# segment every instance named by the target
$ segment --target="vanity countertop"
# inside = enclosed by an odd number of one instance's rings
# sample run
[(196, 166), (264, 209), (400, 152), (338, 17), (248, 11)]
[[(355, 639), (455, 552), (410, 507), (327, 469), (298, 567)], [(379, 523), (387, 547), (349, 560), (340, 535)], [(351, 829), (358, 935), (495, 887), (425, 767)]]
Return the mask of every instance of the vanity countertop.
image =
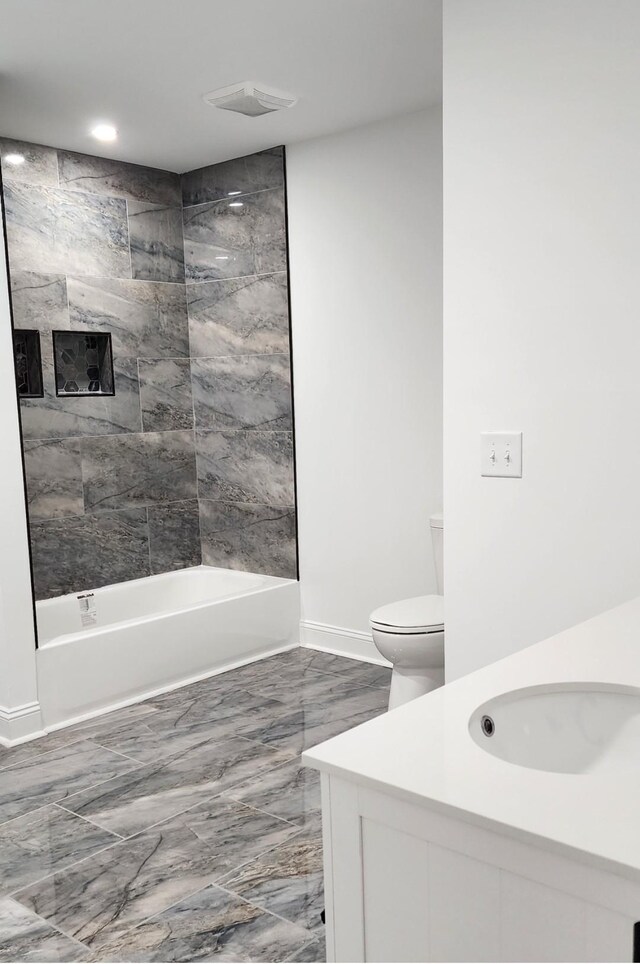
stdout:
[(508, 763), (484, 751), (472, 738), (468, 730), (470, 715), (485, 701), (515, 689), (559, 682), (614, 684), (640, 688), (640, 597), (451, 683), (423, 697), (357, 727), (306, 751), (302, 758), (306, 765), (473, 823), (569, 855), (640, 882), (640, 744), (635, 763), (623, 772), (612, 774), (569, 774), (536, 770)]

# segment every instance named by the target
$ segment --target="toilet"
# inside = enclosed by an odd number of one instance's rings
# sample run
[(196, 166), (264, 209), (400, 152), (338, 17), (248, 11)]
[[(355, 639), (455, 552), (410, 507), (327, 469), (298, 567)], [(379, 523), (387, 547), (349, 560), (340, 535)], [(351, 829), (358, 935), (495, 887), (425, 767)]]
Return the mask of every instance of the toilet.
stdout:
[(431, 516), (430, 521), (438, 594), (415, 597), (387, 604), (375, 610), (369, 618), (374, 642), (381, 655), (391, 663), (393, 668), (389, 700), (390, 710), (431, 691), (444, 683), (443, 519), (442, 513)]

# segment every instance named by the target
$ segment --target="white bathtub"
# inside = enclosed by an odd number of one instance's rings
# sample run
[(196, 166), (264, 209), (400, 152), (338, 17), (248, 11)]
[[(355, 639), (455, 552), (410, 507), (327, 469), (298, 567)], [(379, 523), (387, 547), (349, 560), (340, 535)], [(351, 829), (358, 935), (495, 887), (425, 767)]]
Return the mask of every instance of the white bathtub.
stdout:
[(216, 673), (263, 655), (299, 644), (299, 589), (297, 581), (202, 566), (97, 589), (91, 594), (68, 595), (36, 603), (39, 641), (37, 660), (39, 698), (45, 729), (53, 729)]

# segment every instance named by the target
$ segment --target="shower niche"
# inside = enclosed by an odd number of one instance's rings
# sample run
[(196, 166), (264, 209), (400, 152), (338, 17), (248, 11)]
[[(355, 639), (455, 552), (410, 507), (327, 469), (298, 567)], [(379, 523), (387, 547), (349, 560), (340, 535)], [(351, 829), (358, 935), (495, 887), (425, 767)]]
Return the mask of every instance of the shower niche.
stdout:
[(40, 342), (40, 336), (38, 330), (13, 330), (13, 342), (17, 389), (20, 398), (36, 398), (43, 397), (43, 381)]
[(74, 331), (52, 331), (56, 396), (111, 396), (115, 395), (112, 350), (110, 333), (90, 333)]

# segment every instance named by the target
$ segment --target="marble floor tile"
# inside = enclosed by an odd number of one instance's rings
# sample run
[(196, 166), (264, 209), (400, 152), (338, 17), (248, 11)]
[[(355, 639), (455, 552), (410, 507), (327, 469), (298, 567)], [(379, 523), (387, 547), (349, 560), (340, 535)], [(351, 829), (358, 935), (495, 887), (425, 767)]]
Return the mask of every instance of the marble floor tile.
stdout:
[(180, 206), (181, 202), (180, 183), (179, 175), (169, 172), (108, 158), (59, 150), (58, 155), (59, 174), (61, 186), (77, 191), (141, 201)]
[(131, 277), (126, 210), (126, 201), (116, 198), (98, 196), (10, 180), (4, 184), (4, 194), (9, 257), (16, 268), (39, 272), (124, 278)]
[(262, 697), (252, 697), (249, 710), (241, 695), (233, 693), (233, 699), (238, 705), (237, 712), (218, 715), (216, 705), (201, 699), (174, 704), (163, 710), (160, 705), (153, 716), (125, 724), (106, 733), (92, 737), (93, 741), (142, 763), (151, 763), (211, 741), (221, 742), (243, 734), (244, 730), (255, 729), (261, 720), (265, 724), (282, 713), (282, 705), (279, 701), (269, 700)]
[(323, 935), (325, 929), (320, 917), (324, 907), (322, 840), (318, 833), (303, 831), (295, 837), (258, 857), (222, 878), (219, 883), (228, 890), (277, 915)]
[(263, 572), (286, 578), (296, 578), (295, 509), (285, 507), (235, 503), (230, 504), (200, 499), (200, 524), (203, 564), (260, 573)]
[(47, 962), (47, 964), (68, 964), (72, 962), (89, 960), (88, 951), (83, 945), (60, 933), (39, 917), (11, 899), (0, 900), (0, 962)]
[[(262, 694), (254, 694), (235, 687), (227, 688), (222, 682), (209, 691), (176, 697), (177, 690), (151, 701), (157, 711), (154, 717), (148, 720), (149, 728), (159, 734), (170, 734), (174, 731), (192, 731), (194, 742), (201, 742), (205, 739), (225, 740), (276, 718), (282, 711), (282, 703)], [(183, 733), (180, 739), (184, 739), (187, 733)]]
[(122, 728), (157, 712), (154, 707), (148, 704), (138, 703), (94, 718), (75, 725), (55, 730), (40, 738), (12, 747), (0, 747), (0, 769), (38, 757), (44, 754), (82, 740), (91, 739), (100, 742), (97, 738), (115, 729)]
[(184, 253), (182, 231), (182, 207), (170, 207), (146, 202), (128, 201), (128, 219), (131, 254), (132, 275), (134, 279), (151, 281), (184, 283)]
[(289, 355), (254, 355), (210, 358), (193, 358), (191, 364), (194, 410), (197, 429), (260, 429), (274, 431), (290, 431), (292, 427), (290, 374)]
[(313, 651), (308, 649), (309, 656), (306, 664), (308, 668), (323, 673), (327, 673), (347, 677), (358, 683), (376, 686), (389, 687), (391, 679), (391, 668), (384, 666)]
[(118, 842), (120, 838), (68, 812), (53, 804), (0, 825), (0, 896), (5, 896), (59, 870)]
[(246, 962), (255, 961), (281, 962), (290, 960), (303, 951), (313, 936), (303, 928), (274, 916), (257, 907), (230, 894), (213, 884), (128, 932), (121, 941), (106, 945), (94, 960), (107, 961), (145, 962), (204, 961)]
[(286, 240), (283, 190), (272, 189), (258, 193), (246, 195), (239, 201), (227, 199), (184, 208), (183, 223), (185, 254), (185, 276), (188, 283), (192, 283), (275, 272), (286, 270)]
[(196, 434), (196, 445), (198, 476), (198, 489), (200, 498), (216, 501), (294, 506), (293, 442), (290, 432), (251, 431), (221, 431), (199, 430)]
[(197, 498), (196, 465), (193, 432), (185, 430), (179, 431), (123, 435), (104, 438), (83, 438), (81, 444), (83, 485), (86, 512), (99, 512), (110, 509), (135, 509), (143, 506)]
[(149, 764), (90, 790), (76, 794), (65, 801), (65, 808), (123, 836), (134, 834), (213, 797), (252, 774), (283, 762), (289, 757), (287, 752), (241, 738), (224, 741), (199, 743), (177, 755)]
[[(3, 180), (10, 180), (14, 179), (30, 183), (54, 187), (58, 187), (58, 173), (57, 152), (54, 148), (22, 141), (6, 138), (0, 138), (0, 147), (1, 161)], [(22, 163), (15, 165), (6, 160), (6, 155), (19, 154), (25, 159)]]
[(293, 674), (263, 683), (259, 681), (249, 684), (249, 688), (252, 693), (283, 702), (289, 707), (298, 705), (314, 707), (320, 705), (330, 707), (347, 698), (365, 694), (369, 687), (356, 678), (320, 672), (306, 668), (299, 674)]
[(40, 599), (73, 592), (79, 592), (150, 575), (147, 514), (145, 507), (72, 516), (32, 523), (30, 527), (35, 598)]
[(201, 551), (199, 525), (199, 508), (196, 500), (175, 502), (164, 505), (148, 506), (150, 564), (152, 573), (160, 573), (193, 566), (201, 565)]
[(33, 329), (43, 332), (69, 329), (69, 315), (66, 286), (66, 278), (64, 274), (46, 274), (16, 269), (11, 271), (10, 276), (13, 321), (16, 328)]
[(193, 357), (210, 357), (230, 355), (287, 353), (289, 349), (289, 323), (287, 277), (286, 272), (218, 281), (187, 286), (187, 297), (191, 353)]
[(111, 333), (114, 358), (123, 357), (159, 358), (164, 357), (187, 357), (189, 353), (186, 299), (184, 285), (134, 280), (119, 280), (102, 277), (80, 278), (71, 276), (67, 281), (71, 330), (92, 332), (107, 331)]
[(318, 772), (302, 765), (298, 758), (252, 777), (224, 792), (223, 797), (237, 800), (297, 824), (307, 823), (310, 815), (319, 813), (321, 805), (320, 792), (320, 778)]
[(23, 449), (29, 516), (31, 521), (83, 514), (84, 508), (79, 439), (64, 439), (31, 441), (26, 438), (23, 443)]
[(246, 156), (229, 160), (185, 173), (181, 177), (183, 204), (186, 207), (229, 197), (231, 193), (236, 196), (274, 188), (282, 188), (284, 180), (283, 147), (277, 147)]
[(388, 696), (383, 688), (360, 686), (358, 694), (326, 703), (296, 704), (280, 717), (262, 727), (247, 731), (246, 737), (296, 754), (386, 712), (388, 704)]
[(143, 428), (144, 432), (184, 429), (192, 429), (194, 424), (192, 392), (191, 388), (190, 363), (188, 358), (178, 358), (144, 359), (140, 358), (138, 362)]
[(153, 915), (157, 914), (263, 852), (285, 842), (299, 832), (298, 827), (235, 802), (215, 800), (144, 832), (21, 891), (15, 896), (19, 902), (71, 936), (94, 949), (120, 936)]
[(71, 795), (87, 787), (94, 787), (120, 774), (125, 774), (137, 767), (136, 763), (88, 741), (83, 741), (56, 750), (46, 755), (27, 760), (0, 771), (0, 823), (30, 812), (51, 802), (63, 802)]

